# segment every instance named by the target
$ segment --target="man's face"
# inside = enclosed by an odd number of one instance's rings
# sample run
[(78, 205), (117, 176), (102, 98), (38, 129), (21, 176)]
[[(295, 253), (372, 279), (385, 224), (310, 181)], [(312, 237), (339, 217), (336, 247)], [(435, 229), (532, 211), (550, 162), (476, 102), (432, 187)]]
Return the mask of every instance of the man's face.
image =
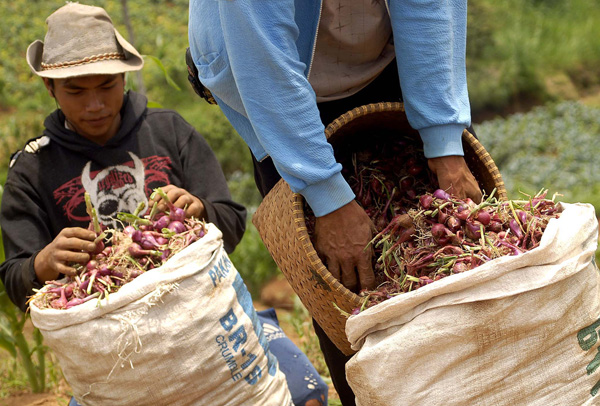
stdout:
[(51, 95), (55, 97), (68, 122), (70, 127), (82, 136), (98, 144), (103, 145), (117, 133), (121, 122), (120, 111), (123, 104), (123, 96), (125, 83), (123, 74), (114, 75), (95, 75), (69, 78), (65, 79), (55, 79), (52, 85), (46, 78), (44, 81)]

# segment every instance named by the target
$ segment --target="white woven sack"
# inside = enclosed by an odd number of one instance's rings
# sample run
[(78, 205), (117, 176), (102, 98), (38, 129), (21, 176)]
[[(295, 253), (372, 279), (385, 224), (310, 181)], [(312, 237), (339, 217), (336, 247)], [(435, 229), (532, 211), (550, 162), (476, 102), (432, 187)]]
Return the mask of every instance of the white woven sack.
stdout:
[(521, 255), (499, 258), (470, 271), (448, 277), (409, 293), (398, 296), (348, 319), (346, 329), (352, 348), (358, 351), (347, 364), (346, 372), (359, 406), (427, 405), (496, 406), (600, 405), (600, 352), (598, 336), (600, 328), (600, 277), (594, 259), (598, 238), (598, 225), (593, 206), (585, 204), (563, 204), (562, 217), (550, 221), (539, 247)]
[(270, 352), (249, 293), (240, 276), (223, 249), (222, 234), (214, 225), (208, 223), (208, 230), (205, 236), (170, 259), (162, 266), (143, 274), (114, 293), (99, 308), (96, 301), (90, 301), (67, 310), (43, 309), (31, 306), (32, 323), (41, 330), (45, 343), (56, 356), (76, 399), (84, 406), (176, 405), (289, 406), (292, 402), (284, 375), (279, 369), (277, 361)]

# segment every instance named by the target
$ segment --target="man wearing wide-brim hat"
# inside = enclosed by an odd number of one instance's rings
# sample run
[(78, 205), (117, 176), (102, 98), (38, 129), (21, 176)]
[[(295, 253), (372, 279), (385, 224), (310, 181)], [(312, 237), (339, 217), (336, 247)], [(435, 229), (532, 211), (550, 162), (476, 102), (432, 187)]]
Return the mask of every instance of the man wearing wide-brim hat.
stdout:
[[(186, 215), (213, 222), (223, 232), (226, 251), (231, 252), (240, 240), (245, 229), (246, 208), (232, 201), (223, 172), (213, 152), (203, 137), (177, 113), (171, 110), (148, 108), (146, 97), (133, 91), (125, 91), (125, 73), (142, 69), (144, 62), (139, 52), (119, 34), (104, 8), (68, 2), (47, 18), (47, 32), (44, 42), (36, 40), (28, 48), (26, 58), (32, 72), (41, 77), (58, 108), (45, 119), (43, 135), (30, 140), (22, 150), (13, 154), (2, 200), (0, 222), (4, 238), (6, 261), (0, 265), (0, 276), (12, 301), (25, 311), (33, 288), (41, 288), (45, 281), (56, 279), (62, 275), (75, 275), (74, 263), (86, 263), (94, 249), (96, 235), (87, 229), (90, 220), (83, 197), (87, 191), (104, 227), (120, 227), (115, 215), (122, 211), (132, 212), (143, 202), (148, 208), (153, 202), (149, 198), (154, 188), (161, 187), (176, 206), (186, 209)], [(158, 209), (167, 210), (165, 202), (160, 199)]]
[[(144, 62), (138, 51), (119, 34), (104, 8), (68, 3), (48, 17), (45, 41), (34, 41), (27, 49), (26, 59), (33, 73), (41, 77), (51, 97), (55, 99), (58, 108), (45, 119), (43, 135), (30, 140), (23, 149), (13, 155), (0, 209), (0, 217), (6, 261), (0, 265), (0, 277), (11, 300), (25, 312), (28, 298), (47, 281), (77, 274), (74, 264), (86, 265), (96, 248), (96, 233), (88, 229), (90, 220), (83, 197), (87, 191), (103, 226), (114, 228), (122, 226), (116, 219), (118, 212), (134, 212), (141, 203), (150, 208), (154, 202), (149, 198), (154, 188), (161, 187), (175, 206), (185, 209), (187, 215), (215, 224), (223, 234), (224, 248), (230, 253), (239, 242), (245, 230), (246, 208), (232, 200), (223, 172), (213, 152), (203, 137), (176, 112), (165, 109), (148, 108), (146, 97), (133, 91), (125, 92), (125, 73), (142, 69)], [(297, 393), (305, 397), (316, 394), (325, 402), (328, 388), (302, 352), (281, 332), (271, 346), (287, 356), (288, 379), (293, 376)], [(159, 199), (158, 210), (167, 211), (166, 203)], [(308, 389), (306, 378), (310, 374), (312, 389)], [(69, 405), (78, 405), (74, 398)]]
[[(75, 3), (68, 3), (48, 17), (46, 21), (48, 28), (44, 43), (37, 39), (27, 49), (26, 59), (33, 73), (43, 78), (50, 95), (57, 99), (67, 119), (67, 124), (80, 135), (101, 144), (105, 143), (115, 135), (120, 125), (120, 111), (123, 102), (124, 72), (141, 70), (144, 64), (143, 59), (134, 47), (123, 38), (114, 27), (112, 21), (104, 9)], [(91, 111), (89, 106), (84, 106), (79, 98), (69, 97), (77, 92), (68, 90), (74, 87), (100, 88), (106, 101), (103, 111)]]
[[(28, 141), (23, 149), (13, 154), (2, 198), (0, 217), (6, 260), (0, 266), (0, 275), (10, 299), (23, 311), (27, 310), (29, 297), (47, 281), (77, 274), (73, 264), (86, 264), (95, 250), (96, 233), (88, 230), (90, 220), (83, 196), (88, 193), (103, 225), (110, 228), (119, 227), (116, 217), (117, 212), (132, 212), (143, 202), (148, 208), (152, 203), (150, 196), (154, 188), (161, 187), (176, 206), (185, 209), (187, 215), (213, 223), (222, 231), (225, 249), (231, 253), (245, 231), (246, 209), (232, 200), (221, 166), (205, 139), (177, 113), (171, 110), (148, 108), (146, 97), (133, 91), (125, 91), (125, 73), (142, 69), (144, 61), (140, 53), (117, 32), (110, 17), (103, 8), (69, 2), (47, 18), (47, 33), (43, 42), (37, 39), (27, 49), (26, 59), (33, 73), (41, 77), (58, 108), (45, 118), (43, 134)], [(165, 202), (160, 200), (157, 208), (166, 210)]]

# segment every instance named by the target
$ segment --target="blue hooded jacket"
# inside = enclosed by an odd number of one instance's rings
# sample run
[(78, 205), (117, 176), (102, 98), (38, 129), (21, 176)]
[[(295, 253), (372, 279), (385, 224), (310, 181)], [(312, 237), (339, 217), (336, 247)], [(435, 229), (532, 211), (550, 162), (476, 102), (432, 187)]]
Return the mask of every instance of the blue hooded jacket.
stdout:
[[(323, 216), (345, 205), (355, 197), (341, 173), (341, 166), (335, 160), (331, 146), (327, 143), (316, 102), (316, 96), (308, 80), (317, 36), (322, 0), (191, 0), (189, 11), (189, 40), (191, 53), (201, 81), (212, 93), (225, 115), (250, 148), (258, 161), (270, 155), (277, 170), (295, 192), (302, 194), (317, 216)], [(429, 158), (452, 155), (462, 155), (461, 132), (470, 125), (470, 109), (467, 90), (465, 61), (467, 0), (388, 0), (387, 6), (392, 22), (395, 50), (406, 113), (410, 123), (419, 132), (424, 143), (425, 156)]]

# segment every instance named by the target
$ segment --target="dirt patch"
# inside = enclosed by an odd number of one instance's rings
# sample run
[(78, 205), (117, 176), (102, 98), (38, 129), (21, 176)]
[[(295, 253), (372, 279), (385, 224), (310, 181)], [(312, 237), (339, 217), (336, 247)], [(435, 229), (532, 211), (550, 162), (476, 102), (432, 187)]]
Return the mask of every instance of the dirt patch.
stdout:
[(60, 395), (45, 393), (39, 394), (23, 393), (12, 395), (11, 397), (0, 399), (0, 406), (64, 406), (68, 404), (70, 398), (65, 395)]

